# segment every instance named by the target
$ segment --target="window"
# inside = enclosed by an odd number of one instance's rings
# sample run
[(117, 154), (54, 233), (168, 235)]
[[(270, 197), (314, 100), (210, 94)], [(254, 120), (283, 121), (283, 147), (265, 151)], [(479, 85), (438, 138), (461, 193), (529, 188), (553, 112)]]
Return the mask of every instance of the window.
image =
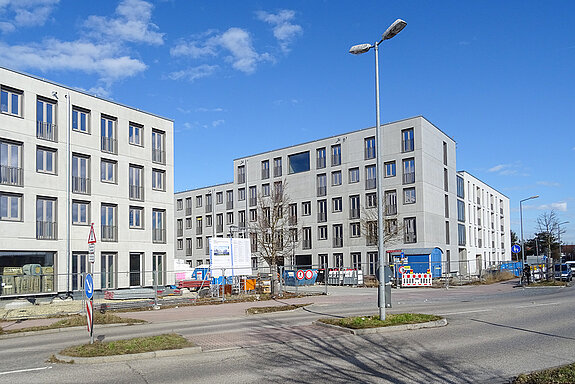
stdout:
[(186, 238), (186, 254), (187, 256), (191, 256), (192, 254), (192, 239), (190, 238)]
[(249, 188), (249, 206), (252, 207), (257, 205), (257, 188), (256, 186), (252, 186), (250, 187)]
[(242, 184), (245, 183), (246, 177), (246, 172), (245, 165), (242, 165), (237, 167), (237, 182), (238, 184)]
[(72, 130), (85, 133), (90, 133), (89, 126), (90, 118), (89, 120), (90, 112), (87, 110), (83, 109), (74, 106), (72, 109)]
[(253, 222), (257, 221), (257, 209), (250, 209), (249, 214), (249, 221)]
[(318, 200), (318, 217), (317, 221), (320, 222), (326, 222), (327, 220), (327, 200)]
[(144, 209), (141, 207), (130, 206), (129, 209), (129, 226), (130, 228), (139, 229), (143, 229), (143, 221), (144, 223), (143, 217), (143, 213)]
[[(246, 227), (246, 211), (242, 210), (240, 211), (238, 211), (238, 221), (239, 227), (244, 228)], [(241, 237), (241, 234), (240, 235)]]
[(282, 175), (282, 159), (281, 157), (279, 158), (274, 158), (273, 162), (274, 166), (274, 177), (278, 177)]
[(333, 247), (337, 248), (339, 247), (343, 247), (343, 225), (341, 224), (334, 224), (333, 227)]
[(165, 191), (165, 172), (164, 170), (156, 169), (152, 169), (152, 189), (155, 190), (161, 191)]
[(365, 139), (364, 147), (365, 149), (365, 159), (373, 159), (376, 157), (375, 150), (375, 137), (370, 137)]
[(360, 227), (360, 223), (356, 223), (358, 222), (354, 223), (350, 223), (350, 236), (353, 237), (360, 237), (361, 233)]
[(197, 237), (196, 240), (196, 249), (202, 249), (203, 247), (203, 238), (201, 237)]
[(196, 219), (196, 235), (200, 235), (203, 234), (203, 220), (202, 216), (197, 216)]
[(457, 200), (457, 209), (458, 221), (463, 222), (465, 222), (465, 206), (464, 201), (460, 200)]
[(384, 224), (384, 228), (387, 234), (393, 235), (397, 235), (398, 231), (397, 219), (386, 219)]
[(417, 241), (416, 230), (416, 218), (404, 218), (404, 242), (407, 243), (416, 243)]
[(152, 239), (153, 243), (166, 243), (166, 214), (165, 210), (153, 209), (152, 212)]
[(129, 127), (129, 143), (134, 145), (143, 146), (143, 126), (130, 122)]
[(321, 169), (326, 167), (326, 148), (324, 147), (316, 150), (316, 167), (317, 169)]
[(11, 89), (6, 87), (2, 87), (0, 97), (0, 112), (17, 116), (22, 116), (22, 91)]
[(44, 173), (55, 174), (57, 169), (56, 164), (56, 150), (54, 149), (39, 147), (37, 147), (36, 156), (36, 168), (38, 172)]
[(165, 146), (165, 133), (161, 131), (153, 129), (152, 132), (152, 161), (161, 164), (165, 164), (166, 159)]
[(376, 189), (377, 185), (376, 184), (376, 167), (375, 165), (365, 166), (366, 176), (366, 189)]
[(191, 197), (187, 197), (185, 200), (186, 215), (191, 215), (192, 213), (192, 201)]
[(72, 203), (72, 223), (76, 225), (88, 225), (90, 222), (90, 203), (85, 201), (81, 201), (73, 200)]
[(56, 128), (56, 106), (55, 102), (50, 101), (42, 99), (37, 99), (37, 127), (36, 132), (38, 138), (53, 141), (57, 141)]
[(6, 185), (23, 186), (22, 154), (22, 144), (4, 141), (0, 141), (0, 183)]
[(377, 221), (367, 221), (365, 225), (366, 225), (366, 245), (369, 246), (373, 246), (378, 244), (378, 242)]
[(445, 221), (445, 238), (446, 244), (450, 244), (450, 228), (449, 221)]
[(144, 200), (143, 191), (144, 193), (143, 186), (143, 168), (139, 166), (133, 165), (129, 165), (129, 198), (135, 200)]
[(117, 242), (117, 206), (103, 203), (101, 206), (101, 237), (102, 241), (107, 242)]
[(183, 239), (177, 239), (177, 250), (183, 250)]
[(245, 188), (241, 188), (239, 189), (238, 190), (238, 201), (245, 201), (246, 196), (245, 195)]
[(186, 229), (191, 229), (192, 227), (192, 219), (191, 217), (187, 217), (186, 220)]
[(226, 224), (233, 224), (234, 222), (234, 213), (232, 212), (228, 212), (226, 216)]
[(353, 168), (349, 169), (349, 183), (357, 183), (360, 181), (359, 168), (355, 167), (357, 168)]
[(385, 171), (385, 177), (391, 177), (396, 176), (396, 165), (395, 161), (389, 161), (391, 162), (386, 162), (384, 163)]
[(404, 204), (414, 204), (416, 201), (416, 191), (414, 187), (410, 188), (405, 188), (404, 191)]
[(183, 219), (179, 219), (177, 220), (176, 231), (178, 237), (184, 236), (183, 235)]
[(116, 124), (116, 118), (103, 115), (101, 117), (101, 150), (104, 152), (115, 154), (117, 153)]
[(233, 209), (233, 190), (230, 190), (226, 191), (226, 208), (229, 209)]
[(366, 196), (366, 207), (369, 208), (373, 208), (377, 207), (377, 194), (375, 193), (367, 193)]
[(217, 214), (216, 217), (216, 231), (219, 233), (223, 232), (223, 214)]
[(317, 176), (317, 196), (325, 196), (327, 193), (327, 179), (326, 174), (320, 174), (318, 175)]
[(196, 208), (198, 208), (202, 207), (203, 203), (203, 199), (202, 195), (198, 195), (200, 196), (196, 196)]
[(144, 256), (143, 253), (129, 253), (129, 271), (130, 275), (129, 277), (129, 281), (130, 286), (140, 286), (142, 283), (142, 275), (144, 274), (143, 267), (143, 260)]
[(302, 228), (302, 249), (311, 249), (312, 247), (312, 239), (311, 228), (309, 227), (306, 227)]
[(289, 174), (301, 173), (310, 170), (310, 156), (309, 151), (291, 155), (288, 156)]
[(269, 160), (265, 160), (261, 162), (261, 178), (264, 179), (268, 179), (269, 177)]
[(385, 204), (385, 214), (388, 215), (393, 215), (397, 214), (397, 194), (396, 190), (390, 190), (384, 192)]
[(328, 230), (326, 225), (320, 225), (322, 226), (318, 226), (318, 240), (327, 240), (328, 238)]
[(448, 192), (448, 175), (448, 171), (445, 167), (444, 172), (444, 191)]
[(223, 204), (223, 192), (217, 192), (216, 195), (216, 204)]
[(265, 197), (270, 195), (270, 185), (266, 183), (262, 185), (262, 196), (264, 196)]
[(465, 193), (464, 180), (462, 177), (458, 176), (456, 177), (457, 183), (457, 197), (464, 199), (465, 197)]
[(72, 159), (72, 192), (86, 194), (90, 194), (89, 163), (89, 158), (81, 155), (73, 154)]
[(404, 159), (403, 162), (403, 184), (410, 184), (415, 182), (415, 162), (414, 158), (410, 158), (408, 159)]
[(409, 152), (414, 150), (414, 133), (413, 128), (408, 129), (402, 130), (402, 152)]
[(334, 253), (334, 266), (336, 269), (340, 269), (344, 267), (343, 260), (343, 254), (341, 253)]
[(337, 186), (342, 184), (342, 175), (341, 171), (335, 171), (333, 172), (332, 173), (332, 186)]
[(12, 194), (4, 193), (0, 192), (0, 220), (11, 221), (22, 221), (22, 195), (18, 194)]
[(117, 253), (102, 253), (100, 262), (101, 284), (101, 289), (113, 289), (117, 287), (116, 281), (117, 281), (116, 265)]
[(205, 212), (208, 213), (212, 212), (212, 195), (213, 194), (209, 193), (205, 195), (205, 199), (206, 203), (205, 208)]
[(183, 209), (183, 201), (182, 199), (178, 199), (176, 205), (176, 209), (179, 211)]
[(443, 142), (443, 157), (444, 165), (448, 166), (447, 165), (447, 159), (448, 161), (447, 155), (448, 147), (446, 142)]
[(331, 165), (334, 166), (341, 165), (341, 145), (338, 144), (336, 145), (331, 146)]
[(289, 217), (288, 222), (289, 220), (289, 225), (297, 225), (297, 216), (298, 218), (297, 211), (297, 203), (291, 203), (293, 204), (289, 204), (288, 211), (289, 209)]
[(449, 218), (449, 198), (447, 194), (446, 196), (445, 194), (444, 199), (445, 217), (448, 218)]
[(204, 218), (206, 218), (206, 227), (212, 227), (212, 216), (210, 215), (208, 215)]
[(465, 226), (462, 224), (458, 224), (458, 245), (463, 246), (467, 245), (466, 244), (466, 235)]
[(337, 197), (332, 199), (332, 212), (341, 212), (342, 210), (342, 199), (341, 197)]
[(377, 267), (379, 262), (378, 257), (378, 253), (376, 252), (368, 252), (369, 266), (369, 275), (375, 275), (377, 270)]
[(350, 205), (349, 207), (350, 211), (350, 219), (359, 219), (360, 217), (360, 196), (358, 195), (354, 195), (349, 197)]
[(309, 201), (305, 202), (302, 202), (302, 216), (307, 216), (311, 215), (311, 202)]

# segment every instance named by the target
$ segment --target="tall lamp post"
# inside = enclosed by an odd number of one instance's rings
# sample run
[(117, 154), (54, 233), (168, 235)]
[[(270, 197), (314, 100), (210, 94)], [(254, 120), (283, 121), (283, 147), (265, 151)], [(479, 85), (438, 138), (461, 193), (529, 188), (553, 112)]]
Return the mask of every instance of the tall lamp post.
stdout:
[(379, 316), (381, 320), (385, 320), (386, 315), (385, 310), (386, 306), (385, 289), (385, 268), (387, 264), (387, 260), (385, 260), (384, 243), (384, 235), (382, 197), (382, 171), (381, 156), (380, 114), (379, 81), (378, 47), (384, 41), (395, 37), (408, 23), (400, 19), (395, 20), (382, 35), (381, 40), (373, 44), (363, 44), (355, 45), (350, 48), (349, 53), (357, 55), (365, 53), (373, 48), (375, 52), (375, 72), (376, 104), (376, 162), (377, 174), (376, 178), (378, 205), (377, 203), (378, 221), (377, 229), (378, 231), (378, 247), (379, 271), (378, 273), (379, 279), (378, 300)]
[(561, 225), (567, 224), (571, 222), (568, 221), (565, 221), (557, 224), (558, 228), (558, 233), (559, 251), (559, 262), (561, 262), (562, 253), (561, 248), (561, 238), (560, 240), (561, 232)]
[(523, 230), (522, 211), (522, 203), (525, 201), (537, 198), (539, 197), (539, 195), (535, 195), (522, 200), (520, 200), (520, 216), (521, 236), (521, 242), (522, 262), (522, 266), (524, 269), (525, 265), (525, 260), (524, 245)]

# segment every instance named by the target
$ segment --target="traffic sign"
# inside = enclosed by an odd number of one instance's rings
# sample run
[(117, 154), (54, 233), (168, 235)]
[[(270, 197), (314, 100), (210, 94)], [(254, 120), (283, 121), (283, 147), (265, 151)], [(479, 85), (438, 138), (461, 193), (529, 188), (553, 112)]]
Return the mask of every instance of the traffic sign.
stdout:
[(89, 235), (88, 240), (88, 244), (94, 244), (97, 242), (96, 239), (93, 223), (91, 223), (91, 226)]
[(93, 264), (95, 261), (95, 254), (94, 256), (95, 250), (95, 245), (94, 243), (90, 243), (89, 246), (89, 258), (88, 256), (89, 262)]
[(518, 245), (516, 244), (511, 247), (512, 254), (513, 253), (517, 253), (521, 252), (521, 247)]
[(305, 272), (302, 270), (298, 270), (296, 273), (296, 278), (299, 280), (303, 280), (305, 276)]
[(91, 274), (87, 274), (85, 280), (85, 286), (84, 284), (86, 296), (88, 299), (92, 299), (94, 291), (94, 287), (92, 275)]
[(311, 270), (306, 270), (305, 273), (305, 279), (310, 280), (313, 278), (313, 271)]
[(92, 300), (88, 300), (87, 302), (86, 300), (86, 305), (87, 325), (88, 331), (92, 337), (93, 331), (93, 302)]

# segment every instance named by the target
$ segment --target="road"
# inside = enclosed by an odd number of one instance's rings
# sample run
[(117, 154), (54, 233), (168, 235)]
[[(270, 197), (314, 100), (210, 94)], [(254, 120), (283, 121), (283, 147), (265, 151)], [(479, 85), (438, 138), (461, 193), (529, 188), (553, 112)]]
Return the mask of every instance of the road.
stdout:
[(304, 299), (315, 304), (295, 311), (251, 316), (241, 314), (246, 305), (229, 304), (203, 308), (199, 317), (198, 307), (173, 309), (168, 320), (164, 317), (168, 310), (130, 313), (132, 317), (140, 316), (153, 322), (144, 325), (96, 328), (96, 335), (105, 340), (170, 332), (180, 333), (204, 348), (202, 353), (173, 357), (98, 364), (50, 364), (45, 361), (52, 354), (67, 346), (87, 342), (87, 331), (70, 330), (59, 333), (0, 339), (0, 383), (212, 383), (284, 382), (297, 383), (321, 382), (330, 383), (504, 383), (517, 374), (564, 364), (575, 361), (575, 288), (513, 288), (509, 282), (486, 286), (454, 287), (449, 289), (402, 289), (393, 291), (393, 307), (389, 312), (415, 312), (441, 314), (449, 320), (449, 326), (440, 328), (361, 336), (355, 336), (312, 325), (312, 321), (321, 317), (376, 313), (376, 291), (372, 289), (330, 288), (330, 295)]

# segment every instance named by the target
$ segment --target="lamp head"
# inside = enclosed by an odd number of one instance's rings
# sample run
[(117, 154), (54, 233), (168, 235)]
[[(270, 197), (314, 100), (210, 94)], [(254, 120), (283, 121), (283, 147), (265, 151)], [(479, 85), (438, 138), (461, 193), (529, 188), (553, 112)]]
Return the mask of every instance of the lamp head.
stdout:
[(372, 45), (370, 44), (358, 44), (360, 45), (355, 45), (350, 48), (349, 53), (357, 55), (360, 54), (367, 52), (372, 48)]
[(407, 24), (404, 20), (400, 19), (398, 19), (393, 23), (388, 28), (382, 35), (382, 40), (387, 40), (392, 38), (398, 34)]

